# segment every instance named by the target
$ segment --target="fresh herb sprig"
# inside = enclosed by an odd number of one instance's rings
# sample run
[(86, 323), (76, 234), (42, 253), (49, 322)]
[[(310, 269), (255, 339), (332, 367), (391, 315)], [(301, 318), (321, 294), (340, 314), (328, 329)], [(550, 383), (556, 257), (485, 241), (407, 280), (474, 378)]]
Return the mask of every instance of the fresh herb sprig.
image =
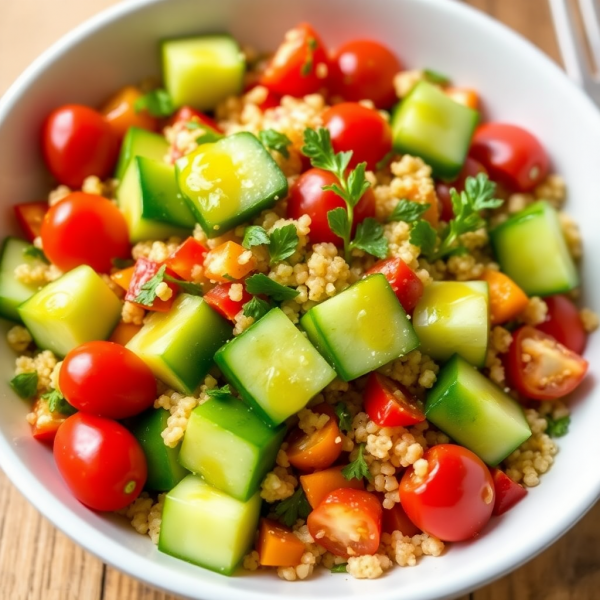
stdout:
[(77, 409), (72, 406), (56, 388), (44, 394), (40, 397), (48, 401), (48, 408), (51, 413), (59, 413), (68, 416), (76, 413)]
[(17, 395), (23, 399), (30, 399), (34, 397), (37, 391), (38, 379), (38, 372), (26, 372), (15, 376), (10, 381), (10, 387), (14, 390)]
[(292, 528), (299, 518), (306, 519), (312, 510), (303, 490), (300, 486), (292, 496), (282, 501), (277, 504), (274, 511), (279, 520), (288, 527)]
[(364, 452), (365, 444), (361, 443), (358, 448), (358, 454), (356, 459), (343, 468), (341, 472), (344, 477), (348, 480), (354, 479), (361, 480), (365, 477), (370, 481), (373, 477), (364, 458)]
[(571, 420), (570, 416), (565, 416), (558, 419), (555, 419), (549, 415), (545, 417), (547, 424), (546, 433), (551, 437), (562, 437), (568, 433), (569, 427)]
[(270, 303), (255, 296), (251, 300), (247, 302), (242, 306), (243, 314), (244, 316), (253, 318), (254, 322), (258, 321), (261, 318), (272, 308)]
[(203, 293), (202, 289), (199, 285), (181, 280), (171, 276), (166, 273), (166, 265), (162, 265), (155, 275), (141, 286), (139, 294), (135, 298), (136, 303), (146, 306), (152, 306), (157, 296), (156, 290), (162, 282), (167, 282), (176, 284), (180, 290), (191, 295), (201, 296)]
[(36, 259), (48, 264), (49, 261), (42, 250), (33, 245), (27, 245), (23, 250), (23, 255), (29, 258)]
[(290, 155), (288, 148), (292, 143), (288, 136), (273, 129), (261, 130), (258, 135), (261, 142), (266, 148), (277, 152), (287, 159), (291, 156)]
[(151, 91), (140, 97), (134, 102), (134, 111), (138, 113), (145, 110), (151, 115), (159, 118), (171, 116), (174, 113), (175, 109), (173, 102), (169, 94), (166, 90), (160, 88)]
[(250, 226), (246, 228), (242, 244), (247, 249), (256, 245), (268, 245), (270, 257), (270, 267), (288, 258), (293, 255), (297, 248), (299, 243), (299, 239), (295, 225), (291, 223), (282, 227), (273, 230), (270, 234), (263, 228), (259, 226)]
[(334, 406), (335, 413), (338, 418), (339, 425), (339, 429), (344, 433), (348, 433), (352, 428), (352, 417), (345, 402), (339, 402)]
[(246, 291), (253, 295), (263, 295), (270, 296), (276, 302), (281, 302), (295, 298), (299, 293), (297, 290), (280, 284), (262, 273), (257, 273), (246, 279), (245, 283)]
[(232, 396), (232, 391), (228, 383), (222, 387), (210, 389), (205, 392), (208, 397), (212, 399), (222, 400), (227, 399)]

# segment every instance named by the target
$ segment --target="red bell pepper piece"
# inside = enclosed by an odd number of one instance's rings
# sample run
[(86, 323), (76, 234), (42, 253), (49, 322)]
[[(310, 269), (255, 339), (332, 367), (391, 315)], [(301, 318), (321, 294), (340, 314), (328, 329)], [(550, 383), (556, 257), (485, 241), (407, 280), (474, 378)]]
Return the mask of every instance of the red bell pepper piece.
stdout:
[(46, 213), (49, 209), (48, 201), (39, 201), (19, 204), (14, 206), (14, 211), (19, 224), (28, 240), (31, 242), (40, 235), (42, 221)]
[(54, 413), (49, 410), (47, 399), (40, 398), (35, 401), (32, 410), (34, 417), (32, 424), (32, 434), (35, 439), (44, 443), (52, 444), (59, 427), (68, 417), (59, 413)]
[(366, 273), (369, 275), (376, 273), (381, 273), (385, 276), (406, 312), (411, 313), (421, 297), (423, 292), (424, 286), (422, 282), (419, 278), (406, 264), (401, 258), (390, 258), (378, 262)]
[[(166, 282), (169, 287), (173, 290), (173, 294), (169, 300), (162, 300), (156, 296), (151, 305), (139, 304), (136, 300), (142, 290), (142, 286), (155, 276), (163, 264), (143, 258), (139, 258), (136, 262), (134, 272), (132, 276), (130, 284), (126, 294), (125, 299), (147, 310), (159, 312), (168, 312), (173, 304), (177, 290), (177, 286), (171, 282)], [(175, 273), (167, 269), (166, 273), (174, 277)]]
[(400, 531), (405, 536), (413, 536), (422, 533), (420, 529), (409, 519), (400, 503), (396, 503), (391, 509), (383, 509), (382, 522), (382, 532), (391, 534), (395, 531)]
[(195, 121), (207, 126), (219, 133), (223, 133), (223, 131), (216, 122), (210, 117), (188, 106), (183, 106), (170, 118), (169, 123), (171, 126), (179, 122), (186, 122)]
[(238, 301), (232, 300), (229, 295), (229, 291), (234, 283), (232, 282), (218, 285), (204, 295), (204, 301), (215, 310), (224, 317), (231, 320), (242, 310), (244, 304), (248, 302), (252, 299), (252, 295), (247, 292), (244, 287), (242, 294), (242, 299)]
[(493, 478), (495, 490), (495, 502), (492, 514), (496, 516), (502, 515), (509, 510), (527, 495), (527, 490), (522, 486), (512, 480), (501, 470), (497, 468), (490, 469)]
[(204, 262), (204, 258), (208, 251), (208, 249), (193, 237), (189, 237), (169, 256), (165, 262), (167, 268), (174, 272), (182, 279), (186, 281), (192, 281), (192, 269), (197, 265), (202, 265)]

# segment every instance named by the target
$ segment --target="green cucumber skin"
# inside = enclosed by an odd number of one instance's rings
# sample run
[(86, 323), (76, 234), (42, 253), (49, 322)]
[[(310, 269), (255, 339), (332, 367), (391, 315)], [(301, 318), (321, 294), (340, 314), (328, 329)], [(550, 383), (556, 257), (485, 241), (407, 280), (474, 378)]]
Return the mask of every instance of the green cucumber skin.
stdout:
[(115, 177), (120, 183), (132, 159), (137, 156), (141, 156), (156, 160), (162, 160), (169, 147), (167, 140), (161, 135), (136, 127), (130, 127), (123, 140), (117, 166), (115, 172)]

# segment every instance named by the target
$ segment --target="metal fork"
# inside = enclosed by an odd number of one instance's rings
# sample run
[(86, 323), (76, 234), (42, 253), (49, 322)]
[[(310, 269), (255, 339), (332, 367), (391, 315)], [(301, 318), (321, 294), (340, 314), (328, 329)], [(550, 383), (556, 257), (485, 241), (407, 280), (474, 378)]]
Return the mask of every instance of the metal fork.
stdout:
[[(599, 0), (577, 0), (583, 23), (583, 33), (578, 25), (573, 3), (569, 0), (549, 0), (558, 41), (568, 75), (577, 83), (582, 86), (595, 103), (600, 107), (600, 79), (598, 73), (600, 66), (600, 9)], [(590, 63), (582, 34), (586, 36), (593, 59), (597, 65), (595, 70)]]

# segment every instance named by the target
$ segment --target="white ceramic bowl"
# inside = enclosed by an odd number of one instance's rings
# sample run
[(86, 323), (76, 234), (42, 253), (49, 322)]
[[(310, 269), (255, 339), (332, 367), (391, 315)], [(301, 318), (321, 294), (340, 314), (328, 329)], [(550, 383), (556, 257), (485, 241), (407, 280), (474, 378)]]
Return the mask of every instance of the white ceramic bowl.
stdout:
[[(331, 48), (343, 40), (371, 36), (392, 46), (408, 66), (433, 68), (450, 75), (458, 83), (480, 89), (489, 116), (524, 126), (536, 133), (549, 151), (555, 170), (567, 179), (569, 194), (568, 210), (582, 226), (587, 258), (583, 264), (584, 304), (600, 311), (600, 270), (591, 263), (600, 255), (598, 177), (600, 162), (600, 115), (587, 99), (551, 61), (517, 35), (475, 11), (447, 0), (307, 0), (288, 2), (278, 0), (139, 0), (114, 7), (74, 30), (33, 63), (0, 101), (0, 237), (16, 229), (9, 204), (45, 197), (50, 182), (40, 159), (38, 142), (41, 120), (55, 106), (69, 102), (97, 104), (120, 86), (159, 72), (157, 41), (162, 37), (198, 32), (230, 31), (240, 40), (263, 49), (274, 49), (286, 29), (304, 19), (313, 22)], [(147, 537), (138, 536), (126, 523), (88, 511), (72, 497), (58, 476), (50, 451), (33, 440), (25, 420), (26, 406), (2, 383), (0, 394), (0, 465), (23, 494), (60, 529), (101, 559), (138, 578), (178, 595), (207, 600), (265, 600), (285, 595), (289, 599), (345, 598), (366, 595), (380, 599), (428, 600), (450, 598), (473, 589), (524, 563), (571, 527), (595, 502), (600, 492), (600, 470), (592, 466), (600, 453), (600, 389), (596, 384), (600, 362), (600, 334), (592, 337), (586, 353), (593, 367), (573, 402), (573, 421), (569, 435), (561, 440), (556, 463), (537, 488), (514, 510), (491, 522), (480, 539), (470, 543), (452, 544), (443, 558), (426, 558), (415, 568), (397, 568), (377, 581), (357, 581), (348, 576), (323, 572), (305, 582), (285, 583), (271, 573), (226, 578), (159, 553)], [(14, 355), (2, 345), (0, 380), (10, 379)]]

